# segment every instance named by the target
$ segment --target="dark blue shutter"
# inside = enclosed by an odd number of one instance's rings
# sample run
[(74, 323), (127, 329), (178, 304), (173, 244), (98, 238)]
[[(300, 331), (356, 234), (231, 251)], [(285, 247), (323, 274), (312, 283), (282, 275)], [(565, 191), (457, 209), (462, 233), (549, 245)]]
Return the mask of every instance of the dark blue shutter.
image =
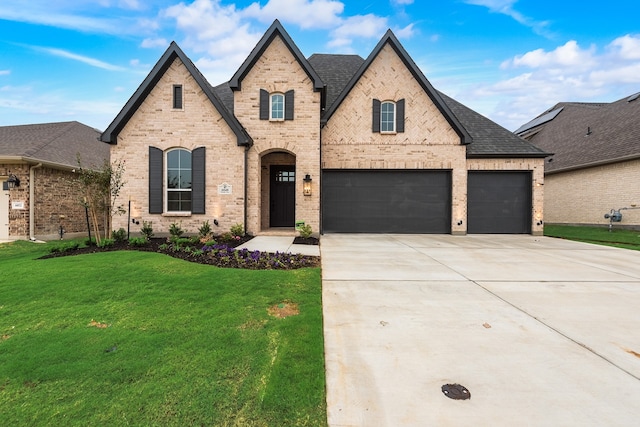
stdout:
[(373, 106), (372, 111), (373, 109), (372, 120), (372, 131), (375, 132), (380, 132), (381, 110), (381, 104), (380, 100), (374, 99), (373, 100)]
[(270, 101), (269, 96), (269, 92), (263, 89), (260, 89), (260, 101), (259, 110), (260, 120), (269, 120), (269, 109), (270, 111), (269, 104)]
[(149, 146), (149, 214), (161, 214), (163, 211), (163, 151), (157, 148)]
[(192, 214), (205, 214), (205, 147), (201, 147), (193, 150), (191, 154), (192, 156)]
[(402, 99), (396, 102), (396, 132), (400, 133), (404, 132), (405, 128), (405, 101), (406, 100)]
[(285, 120), (293, 120), (294, 118), (294, 90), (290, 90), (285, 93)]

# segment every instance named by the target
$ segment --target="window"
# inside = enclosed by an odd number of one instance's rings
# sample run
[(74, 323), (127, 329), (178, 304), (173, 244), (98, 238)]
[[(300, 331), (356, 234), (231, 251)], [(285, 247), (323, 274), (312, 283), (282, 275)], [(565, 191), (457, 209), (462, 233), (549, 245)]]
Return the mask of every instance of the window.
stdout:
[(275, 93), (270, 95), (270, 120), (284, 120), (284, 115), (285, 99), (284, 95), (279, 93)]
[(381, 133), (403, 133), (405, 130), (405, 100), (401, 99), (397, 101), (386, 101), (382, 102), (377, 99), (373, 99), (372, 114), (372, 132)]
[(395, 132), (395, 103), (391, 102), (382, 102), (381, 106), (380, 127), (381, 132)]
[(183, 89), (182, 85), (174, 85), (173, 88), (173, 108), (176, 109), (182, 109), (183, 107), (183, 93), (182, 89)]
[(275, 181), (278, 182), (295, 182), (295, 171), (279, 170), (281, 171), (278, 171), (275, 177)]
[(167, 212), (190, 212), (192, 204), (192, 171), (191, 152), (183, 149), (174, 149), (166, 153), (166, 190)]

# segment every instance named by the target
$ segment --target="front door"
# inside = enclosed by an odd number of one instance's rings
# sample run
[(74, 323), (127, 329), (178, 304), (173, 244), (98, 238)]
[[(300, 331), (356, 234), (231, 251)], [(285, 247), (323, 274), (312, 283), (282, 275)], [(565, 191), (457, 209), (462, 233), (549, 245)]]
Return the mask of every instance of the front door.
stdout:
[(0, 190), (0, 240), (4, 240), (8, 239), (9, 235), (9, 195), (8, 188), (6, 191), (5, 188), (6, 182), (2, 182), (3, 186)]
[(294, 227), (295, 223), (295, 166), (289, 165), (272, 165), (270, 171), (270, 227)]

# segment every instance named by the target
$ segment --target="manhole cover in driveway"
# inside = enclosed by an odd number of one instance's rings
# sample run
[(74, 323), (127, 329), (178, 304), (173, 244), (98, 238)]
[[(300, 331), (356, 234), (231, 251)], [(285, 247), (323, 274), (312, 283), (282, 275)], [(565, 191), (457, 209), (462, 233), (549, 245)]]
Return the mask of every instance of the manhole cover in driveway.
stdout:
[(470, 399), (470, 392), (463, 386), (459, 384), (446, 384), (441, 387), (441, 389), (445, 396), (455, 400), (463, 400)]

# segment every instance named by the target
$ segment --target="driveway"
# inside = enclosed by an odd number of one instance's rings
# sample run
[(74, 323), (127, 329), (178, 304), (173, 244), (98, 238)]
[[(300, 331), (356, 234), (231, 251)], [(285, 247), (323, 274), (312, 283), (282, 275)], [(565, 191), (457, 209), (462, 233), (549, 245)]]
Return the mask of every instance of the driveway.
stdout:
[[(516, 235), (353, 235), (331, 234), (321, 237), (328, 416), (329, 426), (624, 426), (637, 425), (640, 419), (640, 252), (540, 237)], [(472, 395), (469, 400), (452, 400), (440, 391), (444, 384), (462, 384)]]

